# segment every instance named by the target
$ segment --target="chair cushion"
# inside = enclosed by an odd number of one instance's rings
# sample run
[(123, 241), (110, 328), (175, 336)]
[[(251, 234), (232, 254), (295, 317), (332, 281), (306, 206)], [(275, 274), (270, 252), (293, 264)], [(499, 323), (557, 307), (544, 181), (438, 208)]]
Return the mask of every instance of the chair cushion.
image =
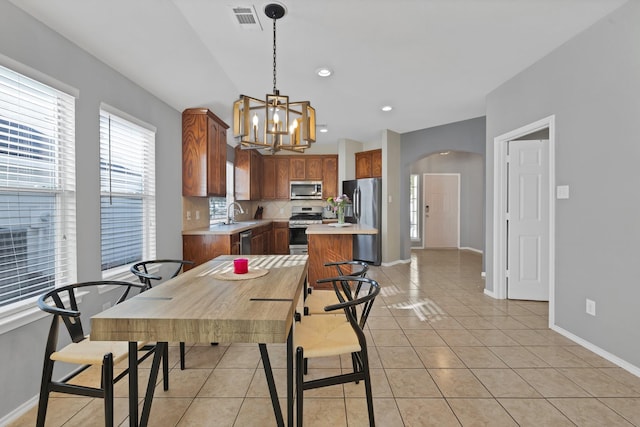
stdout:
[[(122, 341), (92, 341), (87, 337), (79, 343), (72, 343), (57, 351), (51, 354), (51, 360), (84, 365), (102, 365), (104, 355), (112, 352), (114, 365), (128, 357), (128, 342)], [(139, 350), (145, 343), (141, 342), (137, 344)]]
[(356, 335), (352, 327), (344, 315), (313, 315), (311, 316), (303, 316), (301, 322), (296, 322), (294, 329), (294, 347), (302, 347), (304, 350), (304, 358), (322, 357), (359, 352), (361, 348)]
[[(306, 297), (305, 303), (305, 307), (307, 307), (309, 313), (314, 314), (327, 314), (324, 310), (326, 306), (339, 303), (339, 301), (334, 290), (313, 290), (313, 292)], [(329, 312), (328, 314), (336, 314), (334, 313)]]

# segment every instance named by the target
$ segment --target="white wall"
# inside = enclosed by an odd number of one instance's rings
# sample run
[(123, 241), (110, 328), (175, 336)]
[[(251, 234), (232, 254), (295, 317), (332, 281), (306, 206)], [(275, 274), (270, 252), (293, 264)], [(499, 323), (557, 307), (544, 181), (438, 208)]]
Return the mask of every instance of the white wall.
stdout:
[[(556, 200), (556, 232), (555, 319), (557, 326), (634, 366), (640, 366), (640, 329), (636, 327), (640, 322), (638, 272), (638, 243), (640, 239), (640, 199), (638, 195), (640, 147), (640, 1), (631, 1), (492, 92), (487, 96), (486, 193), (486, 288), (493, 290), (493, 175), (494, 138), (508, 132), (551, 115), (555, 115), (556, 141), (555, 165), (557, 185), (570, 185), (570, 200)], [(596, 316), (586, 315), (585, 298), (596, 301)]]
[[(78, 281), (101, 279), (100, 265), (99, 108), (101, 101), (156, 127), (157, 243), (157, 257), (178, 258), (182, 257), (181, 232), (181, 169), (176, 159), (181, 159), (181, 114), (145, 91), (6, 1), (0, 0), (0, 55), (7, 57), (76, 89), (80, 93), (76, 103), (77, 236)], [(3, 417), (38, 394), (44, 348), (50, 317), (41, 320), (0, 335), (0, 382), (5, 392), (0, 400), (0, 425)]]

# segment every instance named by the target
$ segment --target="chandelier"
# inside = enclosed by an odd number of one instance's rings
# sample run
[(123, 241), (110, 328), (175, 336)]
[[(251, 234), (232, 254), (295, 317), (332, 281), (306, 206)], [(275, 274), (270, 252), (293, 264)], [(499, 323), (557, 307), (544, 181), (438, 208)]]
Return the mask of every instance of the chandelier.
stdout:
[(267, 94), (264, 100), (242, 95), (233, 105), (233, 133), (243, 149), (265, 149), (274, 153), (280, 150), (287, 150), (297, 152), (304, 152), (315, 140), (316, 127), (315, 122), (315, 111), (308, 101), (290, 102), (288, 96), (281, 95), (276, 85), (276, 21), (286, 14), (285, 8), (280, 4), (275, 3), (266, 5), (264, 9), (265, 15), (273, 20), (273, 94)]

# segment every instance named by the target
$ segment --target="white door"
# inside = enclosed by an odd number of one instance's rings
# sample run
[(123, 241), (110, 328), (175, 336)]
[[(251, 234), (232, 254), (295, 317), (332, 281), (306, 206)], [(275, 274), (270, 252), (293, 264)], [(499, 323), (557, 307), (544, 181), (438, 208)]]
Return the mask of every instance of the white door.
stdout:
[(459, 174), (424, 174), (424, 216), (425, 220), (424, 245), (425, 248), (457, 248), (459, 245)]
[(508, 179), (507, 204), (508, 208), (507, 223), (507, 295), (508, 299), (519, 299), (549, 301), (549, 258), (549, 187), (548, 140), (519, 140), (508, 142)]

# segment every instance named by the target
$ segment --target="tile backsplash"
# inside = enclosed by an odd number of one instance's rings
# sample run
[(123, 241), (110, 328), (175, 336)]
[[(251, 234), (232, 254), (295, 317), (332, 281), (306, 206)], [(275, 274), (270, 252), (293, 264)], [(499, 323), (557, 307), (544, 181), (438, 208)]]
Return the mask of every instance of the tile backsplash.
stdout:
[[(301, 200), (291, 201), (287, 200), (277, 201), (269, 200), (271, 201), (243, 201), (239, 202), (245, 212), (244, 214), (236, 214), (235, 219), (240, 221), (253, 219), (259, 206), (263, 208), (262, 219), (281, 220), (288, 220), (291, 215), (291, 206), (326, 206), (326, 202), (317, 200)], [(183, 215), (182, 222), (184, 231), (209, 227), (209, 202), (207, 198), (201, 197), (183, 197)]]

